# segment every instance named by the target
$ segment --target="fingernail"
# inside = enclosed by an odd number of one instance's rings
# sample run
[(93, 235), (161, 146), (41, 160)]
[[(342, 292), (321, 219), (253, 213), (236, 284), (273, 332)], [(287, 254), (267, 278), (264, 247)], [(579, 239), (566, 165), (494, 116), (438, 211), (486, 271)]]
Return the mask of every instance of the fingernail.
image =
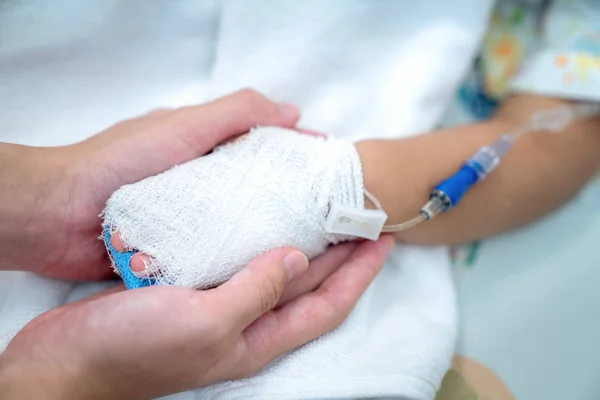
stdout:
[(292, 104), (288, 103), (279, 103), (279, 105), (280, 111), (283, 116), (290, 117), (294, 117), (298, 115), (299, 113), (298, 107)]
[(143, 271), (137, 271), (131, 270), (132, 274), (136, 277), (141, 279), (143, 278), (147, 278), (148, 276), (148, 272), (145, 268)]
[[(130, 269), (134, 276), (138, 278), (146, 278), (150, 275), (149, 267), (152, 263), (150, 258), (144, 254), (140, 254), (136, 259), (132, 258), (130, 262)], [(131, 265), (131, 264), (135, 263), (135, 265)]]
[(283, 261), (284, 265), (288, 272), (288, 281), (290, 281), (303, 273), (307, 270), (309, 263), (307, 257), (303, 254), (299, 252), (291, 252), (286, 255)]

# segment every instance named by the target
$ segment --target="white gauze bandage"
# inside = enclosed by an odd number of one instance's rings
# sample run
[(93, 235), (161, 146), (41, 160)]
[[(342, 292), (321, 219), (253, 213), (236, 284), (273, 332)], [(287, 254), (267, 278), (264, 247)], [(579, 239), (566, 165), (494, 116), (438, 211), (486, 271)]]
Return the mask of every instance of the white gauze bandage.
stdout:
[(273, 249), (290, 246), (298, 249), (311, 258), (323, 253), (329, 245), (354, 238), (352, 236), (329, 234), (324, 227), (332, 205), (336, 204), (362, 210), (364, 206), (364, 189), (361, 163), (355, 146), (349, 142), (332, 138), (320, 138), (277, 127), (263, 127), (255, 129), (238, 140), (219, 147), (210, 154), (174, 168), (166, 172), (120, 188), (108, 200), (103, 216), (105, 225), (113, 232), (118, 231), (126, 248), (140, 251), (152, 257), (151, 265), (147, 265), (148, 274), (159, 284), (178, 285), (203, 289), (223, 283), (255, 257)]

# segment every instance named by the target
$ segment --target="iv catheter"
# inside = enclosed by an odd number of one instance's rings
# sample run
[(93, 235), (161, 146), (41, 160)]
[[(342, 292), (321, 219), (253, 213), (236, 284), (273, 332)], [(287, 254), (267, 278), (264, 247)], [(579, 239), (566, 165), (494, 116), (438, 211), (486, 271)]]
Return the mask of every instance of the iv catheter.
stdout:
[[(516, 141), (527, 134), (540, 131), (559, 132), (563, 130), (571, 123), (575, 121), (585, 119), (600, 113), (600, 104), (581, 103), (569, 106), (563, 106), (553, 109), (540, 111), (532, 116), (528, 124), (513, 132), (504, 134), (490, 145), (481, 148), (467, 160), (455, 174), (437, 185), (432, 191), (428, 202), (421, 208), (418, 216), (399, 224), (383, 226), (382, 232), (392, 233), (409, 229), (425, 221), (430, 220), (438, 215), (456, 207), (468, 190), (478, 182), (484, 179), (499, 165), (502, 158), (513, 146)], [(381, 205), (374, 196), (367, 192), (366, 197), (370, 199), (377, 208), (381, 210)]]

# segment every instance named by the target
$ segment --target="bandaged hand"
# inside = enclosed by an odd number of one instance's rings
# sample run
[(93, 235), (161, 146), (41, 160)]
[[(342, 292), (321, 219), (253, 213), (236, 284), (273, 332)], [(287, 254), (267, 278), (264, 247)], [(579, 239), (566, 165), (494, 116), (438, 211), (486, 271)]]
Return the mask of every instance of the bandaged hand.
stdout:
[[(206, 289), (223, 283), (256, 256), (280, 247), (292, 247), (300, 250), (311, 259), (323, 253), (331, 245), (350, 240), (352, 236), (329, 233), (325, 227), (325, 220), (333, 204), (363, 209), (364, 193), (360, 160), (353, 144), (342, 140), (327, 139), (282, 128), (264, 127), (252, 130), (249, 134), (218, 148), (212, 153), (158, 175), (121, 188), (112, 195), (104, 212), (104, 224), (108, 232), (113, 233), (111, 254), (128, 287), (132, 285), (127, 275), (129, 268), (139, 277), (152, 279), (154, 283)], [(123, 256), (123, 250), (140, 250), (129, 260)]]
[(111, 193), (124, 184), (135, 182), (196, 158), (212, 150), (214, 146), (248, 130), (256, 125), (294, 126), (299, 115), (295, 106), (279, 105), (254, 92), (246, 90), (204, 105), (159, 111), (120, 123), (82, 143), (63, 147), (45, 148), (0, 144), (0, 270), (26, 270), (53, 277), (75, 280), (92, 280), (114, 276), (108, 265), (105, 248), (98, 238), (101, 234), (99, 215)]

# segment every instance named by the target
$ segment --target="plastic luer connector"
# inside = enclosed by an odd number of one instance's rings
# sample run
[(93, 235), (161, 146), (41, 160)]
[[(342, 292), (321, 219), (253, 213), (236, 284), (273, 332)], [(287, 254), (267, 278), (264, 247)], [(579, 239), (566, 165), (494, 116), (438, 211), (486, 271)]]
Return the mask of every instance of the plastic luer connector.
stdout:
[(527, 124), (510, 133), (506, 133), (490, 145), (481, 148), (461, 166), (460, 170), (451, 177), (438, 184), (431, 192), (429, 201), (421, 208), (419, 216), (400, 224), (384, 227), (384, 232), (396, 232), (413, 227), (453, 208), (460, 202), (468, 190), (479, 181), (486, 178), (500, 163), (501, 158), (508, 152), (519, 138), (532, 132), (542, 131), (559, 132), (563, 130), (572, 122), (595, 116), (600, 116), (600, 103), (580, 103), (574, 105), (558, 107), (553, 109), (536, 112)]
[(431, 199), (439, 198), (444, 206), (441, 211), (444, 212), (456, 206), (469, 188), (475, 184), (479, 179), (479, 173), (478, 169), (468, 164), (464, 164), (459, 171), (449, 178), (437, 185), (431, 193)]
[(459, 171), (449, 178), (437, 185), (432, 192), (431, 199), (437, 198), (441, 200), (445, 207), (440, 211), (444, 212), (456, 206), (462, 199), (468, 190), (479, 181), (483, 179), (499, 165), (501, 157), (509, 151), (513, 143), (512, 139), (508, 135), (503, 135), (493, 143), (480, 149), (470, 158), (463, 165)]
[(493, 143), (478, 150), (471, 158), (466, 161), (466, 165), (472, 166), (478, 173), (479, 180), (483, 179), (498, 166), (502, 157), (509, 151), (513, 144), (513, 140), (507, 135), (503, 135)]

